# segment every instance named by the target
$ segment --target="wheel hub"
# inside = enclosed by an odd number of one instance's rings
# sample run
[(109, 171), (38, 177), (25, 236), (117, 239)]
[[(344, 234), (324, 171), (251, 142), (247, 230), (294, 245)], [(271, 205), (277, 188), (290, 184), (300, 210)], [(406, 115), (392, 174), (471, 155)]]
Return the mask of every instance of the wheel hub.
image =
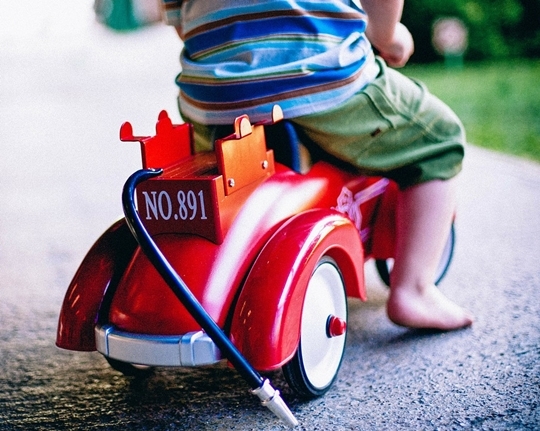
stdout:
[(347, 324), (346, 321), (334, 315), (329, 315), (327, 321), (327, 334), (328, 338), (336, 337), (343, 335), (346, 331)]

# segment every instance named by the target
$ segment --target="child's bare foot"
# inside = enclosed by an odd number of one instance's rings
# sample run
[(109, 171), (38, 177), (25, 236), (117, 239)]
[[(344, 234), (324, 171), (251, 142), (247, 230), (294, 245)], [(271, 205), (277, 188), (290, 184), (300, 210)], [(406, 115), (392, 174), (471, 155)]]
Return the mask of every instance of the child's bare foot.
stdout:
[(442, 294), (436, 286), (433, 285), (421, 291), (411, 291), (402, 289), (392, 290), (387, 305), (387, 314), (391, 321), (398, 325), (413, 328), (446, 330), (453, 330), (463, 328), (471, 325), (474, 321), (472, 314), (455, 303)]

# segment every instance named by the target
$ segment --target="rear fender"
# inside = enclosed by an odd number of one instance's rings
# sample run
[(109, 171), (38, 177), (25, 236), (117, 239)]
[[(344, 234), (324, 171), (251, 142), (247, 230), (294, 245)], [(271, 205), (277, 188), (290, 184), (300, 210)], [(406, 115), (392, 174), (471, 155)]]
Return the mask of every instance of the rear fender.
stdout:
[(241, 292), (232, 318), (230, 335), (233, 342), (253, 366), (259, 370), (270, 370), (278, 368), (290, 360), (296, 351), (299, 340), (302, 308), (307, 285), (316, 265), (322, 256), (328, 255), (336, 261), (342, 272), (348, 295), (366, 300), (363, 269), (363, 250), (359, 233), (350, 219), (335, 211), (326, 209), (316, 209), (296, 215), (289, 220), (272, 236), (257, 258), (248, 276)]
[(107, 289), (113, 284), (117, 283), (137, 246), (137, 244), (124, 219), (122, 219), (115, 223), (96, 241), (83, 260), (67, 290), (60, 313), (57, 333), (56, 346), (65, 349), (83, 351), (96, 351), (94, 329)]

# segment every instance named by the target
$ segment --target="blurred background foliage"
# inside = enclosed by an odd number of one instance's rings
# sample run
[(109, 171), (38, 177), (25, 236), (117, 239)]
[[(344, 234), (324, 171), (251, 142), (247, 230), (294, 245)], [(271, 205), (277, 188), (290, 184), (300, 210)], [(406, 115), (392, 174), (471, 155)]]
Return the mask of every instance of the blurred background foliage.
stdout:
[(409, 28), (415, 40), (416, 50), (411, 60), (412, 63), (427, 63), (439, 60), (440, 56), (435, 50), (432, 44), (432, 24), (438, 19), (448, 17), (456, 17), (463, 21), (469, 32), (468, 42), (468, 48), (465, 54), (465, 60), (495, 60), (513, 58), (540, 58), (540, 0), (406, 0), (402, 21)]
[[(465, 125), (468, 141), (473, 144), (540, 162), (540, 0), (405, 0), (405, 6), (402, 20), (412, 33), (415, 41), (415, 52), (408, 65), (401, 71), (410, 76), (424, 81), (432, 92), (448, 104), (458, 115)], [(444, 56), (436, 50), (433, 44), (433, 24), (443, 18), (457, 18), (462, 21), (468, 31), (468, 47), (461, 57)]]

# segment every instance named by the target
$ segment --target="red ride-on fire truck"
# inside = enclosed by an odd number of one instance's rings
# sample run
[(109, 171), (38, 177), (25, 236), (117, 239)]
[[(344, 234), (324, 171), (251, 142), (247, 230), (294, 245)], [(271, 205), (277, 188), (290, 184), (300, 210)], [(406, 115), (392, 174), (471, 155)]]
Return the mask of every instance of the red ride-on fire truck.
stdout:
[[(292, 426), (297, 422), (278, 393), (259, 373), (281, 368), (289, 385), (299, 396), (314, 397), (324, 394), (332, 385), (340, 367), (346, 343), (348, 297), (365, 299), (364, 262), (375, 258), (380, 275), (387, 281), (394, 250), (396, 184), (384, 178), (362, 176), (342, 165), (319, 160), (302, 169), (298, 142), (292, 124), (281, 120), (281, 111), (277, 105), (266, 123), (251, 124), (247, 115), (237, 118), (229, 135), (215, 140), (215, 151), (194, 153), (192, 127), (188, 124), (173, 125), (165, 111), (160, 112), (155, 136), (134, 136), (131, 124), (126, 122), (120, 129), (121, 141), (140, 141), (143, 169), (134, 173), (125, 184), (122, 197), (125, 215), (100, 237), (83, 260), (66, 293), (59, 320), (56, 345), (64, 349), (101, 352), (113, 367), (127, 375), (143, 374), (148, 367), (194, 367), (228, 360), (242, 375), (263, 404)], [(439, 269), (438, 280), (444, 275), (452, 256), (454, 233), (452, 228)]]

